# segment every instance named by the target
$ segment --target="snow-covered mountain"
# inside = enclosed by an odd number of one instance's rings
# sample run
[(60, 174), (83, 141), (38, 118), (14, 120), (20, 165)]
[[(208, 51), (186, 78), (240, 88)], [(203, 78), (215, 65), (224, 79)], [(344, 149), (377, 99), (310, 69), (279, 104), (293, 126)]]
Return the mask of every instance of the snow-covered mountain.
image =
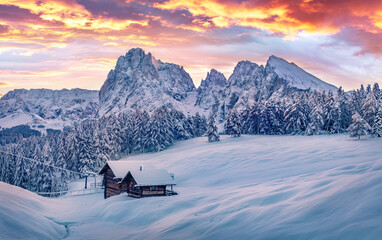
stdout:
[(98, 109), (98, 91), (91, 90), (77, 89), (68, 90), (66, 89), (59, 90), (41, 89), (33, 89), (29, 90), (23, 89), (16, 89), (5, 94), (0, 100), (0, 128), (8, 128), (22, 124), (29, 125), (35, 129), (43, 130), (48, 128), (57, 129), (61, 129), (65, 126), (70, 126), (75, 121), (80, 121), (86, 118), (93, 117)]
[(228, 81), (223, 74), (214, 69), (210, 71), (197, 90), (190, 76), (183, 67), (172, 63), (166, 63), (156, 59), (152, 55), (139, 48), (133, 48), (124, 55), (118, 58), (115, 68), (109, 72), (107, 78), (99, 92), (79, 89), (67, 90), (56, 90), (38, 89), (30, 90), (20, 89), (9, 92), (0, 99), (0, 127), (6, 128), (22, 124), (27, 124), (35, 128), (40, 125), (46, 128), (60, 129), (66, 125), (70, 125), (75, 121), (94, 116), (107, 115), (124, 111), (146, 110), (150, 112), (163, 105), (180, 110), (187, 115), (199, 112), (206, 115), (215, 114), (220, 122), (224, 121), (229, 111), (234, 107), (239, 108), (263, 99), (283, 97), (297, 91), (308, 91), (313, 90), (324, 91), (336, 91), (336, 87), (321, 80), (306, 72), (295, 64), (274, 56), (269, 58), (265, 67), (249, 61), (239, 61)]
[[(218, 117), (220, 121), (224, 120), (228, 112), (233, 108), (239, 108), (252, 104), (256, 101), (287, 96), (296, 91), (307, 91), (311, 90), (326, 91), (335, 91), (336, 87), (329, 84), (319, 79), (308, 73), (293, 63), (289, 63), (283, 59), (273, 56), (271, 56), (267, 62), (266, 66), (260, 66), (255, 63), (248, 61), (241, 61), (237, 64), (227, 82), (222, 81), (210, 81), (206, 88), (206, 80), (202, 81), (201, 85), (198, 89), (198, 94), (197, 101), (195, 105), (206, 111), (212, 111)], [(207, 79), (211, 78), (212, 72), (207, 75)]]
[(225, 98), (225, 90), (228, 84), (227, 80), (223, 74), (214, 69), (212, 69), (207, 75), (205, 79), (201, 81), (201, 83), (197, 90), (198, 94), (196, 99), (195, 106), (200, 106), (201, 110), (208, 111), (216, 112), (221, 103)]
[(142, 49), (138, 48), (131, 49), (125, 56), (119, 57), (114, 70), (110, 71), (105, 82), (101, 88), (99, 95), (100, 102), (99, 115), (103, 115), (123, 111), (139, 109), (144, 109), (150, 112), (159, 107), (165, 105), (171, 108), (174, 107), (187, 112), (193, 111), (192, 110), (196, 95), (196, 89), (190, 76), (181, 66), (170, 63), (165, 63), (155, 59), (150, 53), (146, 54)]
[(98, 112), (99, 116), (122, 111), (129, 111), (137, 109), (144, 109), (150, 112), (159, 106), (165, 105), (182, 111), (186, 114), (194, 113), (198, 111), (207, 115), (212, 112), (217, 115), (220, 120), (224, 120), (228, 112), (235, 107), (241, 107), (259, 100), (288, 95), (292, 92), (299, 91), (318, 90), (335, 91), (336, 87), (326, 83), (306, 72), (293, 63), (289, 63), (283, 59), (274, 56), (270, 57), (265, 67), (249, 61), (240, 61), (227, 81), (224, 75), (213, 68), (202, 81), (200, 87), (196, 89), (188, 73), (180, 66), (155, 59), (150, 53), (145, 53), (141, 48), (134, 48), (118, 59), (115, 69), (111, 70), (100, 92), (100, 108)]
[(312, 75), (308, 73), (294, 63), (290, 63), (283, 59), (272, 55), (269, 58), (267, 62), (266, 69), (269, 72), (273, 72), (280, 78), (285, 80), (285, 83), (292, 87), (299, 89), (306, 90), (308, 89), (322, 91), (322, 90), (331, 91), (336, 91), (336, 87), (323, 81)]

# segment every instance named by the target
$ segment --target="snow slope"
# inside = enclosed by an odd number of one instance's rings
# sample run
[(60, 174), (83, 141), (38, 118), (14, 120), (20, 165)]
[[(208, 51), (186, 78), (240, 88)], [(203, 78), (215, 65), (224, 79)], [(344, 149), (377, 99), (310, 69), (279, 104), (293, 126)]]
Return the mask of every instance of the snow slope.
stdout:
[(0, 239), (61, 239), (67, 235), (65, 227), (58, 224), (45, 215), (48, 210), (47, 204), (50, 202), (49, 200), (23, 189), (1, 182), (0, 183)]
[[(69, 196), (51, 200), (39, 198), (40, 204), (48, 207), (40, 213), (68, 226), (68, 239), (104, 239), (105, 234), (110, 239), (358, 239), (379, 239), (382, 234), (382, 141), (376, 138), (358, 141), (351, 140), (345, 135), (327, 136), (245, 136), (238, 138), (223, 137), (221, 142), (208, 143), (205, 137), (179, 142), (169, 149), (158, 153), (145, 154), (127, 158), (152, 162), (157, 168), (164, 168), (174, 173), (177, 184), (175, 188), (180, 194), (176, 196), (135, 199), (122, 195), (103, 200), (103, 194), (74, 197)], [(7, 194), (2, 194), (1, 207), (6, 202), (11, 209), (12, 202)], [(4, 219), (4, 211), (1, 211), (0, 219)], [(2, 193), (5, 184), (0, 184)], [(8, 234), (16, 229), (10, 228)], [(25, 196), (31, 195), (25, 191)]]

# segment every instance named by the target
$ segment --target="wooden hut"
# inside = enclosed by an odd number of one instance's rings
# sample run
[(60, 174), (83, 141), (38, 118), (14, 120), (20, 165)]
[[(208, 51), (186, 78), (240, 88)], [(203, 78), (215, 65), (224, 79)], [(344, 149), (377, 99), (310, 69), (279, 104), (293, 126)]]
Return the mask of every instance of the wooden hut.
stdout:
[[(174, 180), (166, 170), (162, 169), (156, 169), (150, 162), (144, 161), (123, 161), (108, 161), (100, 171), (99, 174), (104, 175), (103, 184), (105, 188), (104, 193), (104, 198), (106, 198), (117, 195), (123, 192), (127, 192), (129, 196), (135, 197), (156, 196), (161, 196), (166, 195), (169, 193), (173, 193), (172, 188), (175, 184)], [(171, 187), (171, 191), (166, 190), (167, 185)]]

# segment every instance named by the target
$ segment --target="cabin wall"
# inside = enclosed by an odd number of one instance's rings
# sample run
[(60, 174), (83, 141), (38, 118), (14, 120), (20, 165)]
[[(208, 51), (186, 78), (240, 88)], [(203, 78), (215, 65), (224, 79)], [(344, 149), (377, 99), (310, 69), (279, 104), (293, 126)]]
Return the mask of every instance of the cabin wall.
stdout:
[(109, 197), (117, 195), (121, 193), (121, 184), (119, 184), (117, 180), (114, 179), (115, 176), (110, 168), (108, 168), (104, 174), (104, 184), (105, 188), (104, 197), (105, 199)]
[(165, 195), (166, 191), (166, 186), (155, 186), (154, 185), (155, 189), (154, 191), (151, 186), (143, 186), (145, 187), (141, 187), (142, 191), (142, 196), (160, 196)]

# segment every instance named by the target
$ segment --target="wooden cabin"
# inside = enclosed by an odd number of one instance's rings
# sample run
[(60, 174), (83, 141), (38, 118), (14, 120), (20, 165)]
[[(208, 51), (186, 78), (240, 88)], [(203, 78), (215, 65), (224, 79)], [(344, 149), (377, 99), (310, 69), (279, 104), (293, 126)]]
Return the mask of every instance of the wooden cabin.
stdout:
[[(156, 169), (150, 162), (140, 161), (118, 161), (108, 161), (100, 171), (99, 174), (104, 175), (103, 183), (105, 188), (104, 191), (104, 199), (126, 192), (130, 197), (163, 196), (174, 193), (172, 189), (175, 184), (174, 180), (166, 170), (162, 169)], [(166, 190), (167, 186), (171, 187), (171, 191)]]

